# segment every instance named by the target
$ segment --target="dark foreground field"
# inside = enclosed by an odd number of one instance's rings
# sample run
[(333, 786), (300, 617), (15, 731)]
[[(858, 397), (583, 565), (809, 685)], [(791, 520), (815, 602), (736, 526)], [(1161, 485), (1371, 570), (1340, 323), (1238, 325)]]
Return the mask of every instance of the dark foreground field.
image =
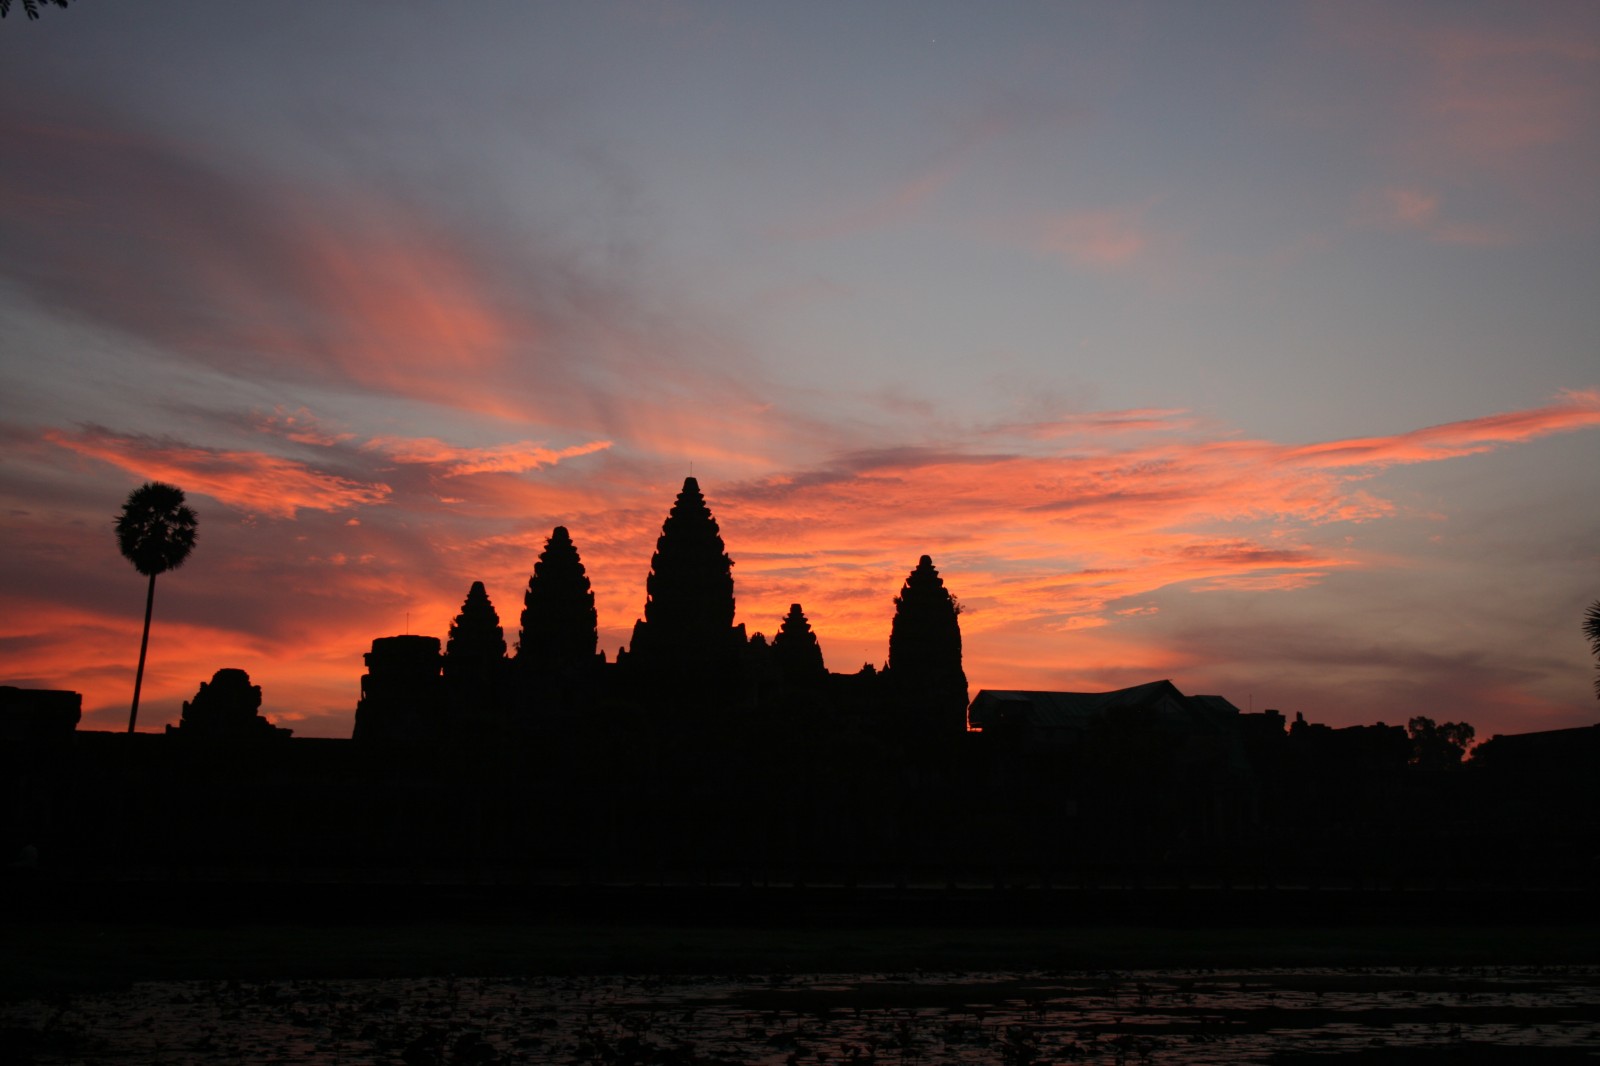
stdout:
[(940, 887), (897, 889), (302, 883), (151, 880), (9, 884), (0, 956), (0, 1059), (9, 1063), (516, 1063), (676, 1064), (738, 1062), (826, 1066), (833, 1063), (1531, 1063), (1600, 1062), (1600, 930), (1586, 896), (1470, 892), (1242, 892), (1213, 888), (1042, 892)]
[(43, 922), (12, 925), (0, 950), (0, 1000), (43, 993), (118, 988), (143, 980), (270, 980), (419, 977), (448, 975), (759, 974), (1003, 971), (1119, 971), (1153, 969), (1539, 966), (1568, 967), (1594, 964), (1600, 927), (1490, 926), (1175, 929), (1143, 927), (1038, 928), (1009, 926), (988, 928), (862, 927), (841, 929), (635, 925), (500, 924), (433, 919), (413, 923), (181, 925), (132, 922)]
[(1212, 1065), (1235, 1064), (1401, 1063), (1526, 1064), (1593, 1063), (1600, 1054), (1600, 970), (1592, 967), (1226, 967), (1074, 971), (908, 971), (795, 974), (373, 977), (282, 980), (143, 981), (110, 991), (47, 994), (0, 1004), (0, 1054), (11, 1064), (130, 1063), (490, 1064), (551, 1062), (621, 1066), (721, 1064), (993, 1063), (1003, 1066), (1058, 1062)]
[(6, 882), (0, 944), (0, 994), (8, 998), (39, 991), (125, 984), (131, 981), (516, 975), (802, 973), (998, 970), (1120, 970), (1153, 968), (1423, 966), (1600, 966), (1600, 922), (1591, 893), (1160, 888), (1049, 891), (939, 886), (900, 888), (584, 885), (121, 878)]

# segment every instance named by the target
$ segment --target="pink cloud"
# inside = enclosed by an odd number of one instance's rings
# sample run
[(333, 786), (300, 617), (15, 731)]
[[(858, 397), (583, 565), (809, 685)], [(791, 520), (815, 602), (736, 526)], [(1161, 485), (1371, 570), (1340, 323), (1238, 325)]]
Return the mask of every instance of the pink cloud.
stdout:
[(1514, 165), (1542, 149), (1592, 135), (1593, 117), (1600, 93), (1595, 71), (1600, 68), (1600, 48), (1591, 19), (1590, 34), (1575, 26), (1510, 31), (1457, 25), (1425, 36), (1421, 46), (1433, 69), (1418, 108), (1443, 146), (1467, 159), (1495, 166)]
[(1390, 72), (1404, 76), (1404, 87), (1391, 110), (1404, 128), (1405, 142), (1415, 159), (1503, 168), (1529, 163), (1532, 157), (1556, 146), (1593, 143), (1592, 115), (1600, 92), (1600, 16), (1586, 3), (1524, 5), (1514, 23), (1484, 18), (1470, 7), (1433, 13), (1403, 5), (1352, 2), (1314, 7), (1311, 14), (1317, 33), (1384, 60)]
[(1523, 5), (1512, 24), (1465, 7), (1427, 14), (1406, 5), (1346, 3), (1312, 7), (1318, 35), (1354, 48), (1357, 58), (1371, 63), (1373, 84), (1386, 87), (1379, 112), (1368, 115), (1378, 149), (1396, 176), (1389, 187), (1369, 197), (1363, 218), (1411, 228), (1437, 242), (1461, 245), (1494, 245), (1593, 224), (1600, 199), (1600, 139), (1594, 117), (1600, 110), (1600, 11), (1583, 3)]
[(810, 222), (781, 225), (772, 229), (771, 236), (781, 239), (798, 240), (825, 240), (851, 236), (884, 228), (906, 220), (927, 206), (955, 175), (957, 170), (951, 165), (943, 164), (907, 179), (880, 198), (867, 204), (842, 209)]
[(1126, 266), (1143, 256), (1150, 248), (1152, 239), (1143, 220), (1144, 208), (1122, 208), (1057, 214), (1043, 220), (1037, 240), (1037, 247), (1044, 252), (1065, 257), (1080, 266), (1096, 269), (1116, 269)]
[(1442, 217), (1443, 200), (1441, 194), (1413, 187), (1389, 187), (1363, 198), (1363, 203), (1357, 214), (1360, 221), (1382, 228), (1415, 232), (1437, 243), (1464, 246), (1493, 247), (1511, 243), (1514, 237), (1511, 231), (1499, 226)]
[(1402, 188), (1388, 188), (1381, 193), (1382, 205), (1387, 219), (1404, 226), (1420, 228), (1430, 226), (1438, 215), (1439, 197), (1434, 194), (1414, 189)]

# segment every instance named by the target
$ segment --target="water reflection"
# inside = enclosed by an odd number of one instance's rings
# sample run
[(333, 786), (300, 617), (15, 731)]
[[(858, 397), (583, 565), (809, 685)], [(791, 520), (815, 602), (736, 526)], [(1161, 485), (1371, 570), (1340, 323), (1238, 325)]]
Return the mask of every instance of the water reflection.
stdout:
[(98, 1061), (476, 1064), (547, 1062), (640, 1066), (737, 1062), (778, 1066), (881, 1063), (995, 1063), (1014, 1066), (1043, 1062), (1215, 1064), (1327, 1062), (1581, 1062), (1600, 1054), (1600, 967), (1557, 968), (1353, 969), (990, 974), (968, 973), (710, 977), (444, 978), (337, 981), (141, 983), (119, 992), (20, 1002), (0, 1007), (0, 1058), (43, 1063)]

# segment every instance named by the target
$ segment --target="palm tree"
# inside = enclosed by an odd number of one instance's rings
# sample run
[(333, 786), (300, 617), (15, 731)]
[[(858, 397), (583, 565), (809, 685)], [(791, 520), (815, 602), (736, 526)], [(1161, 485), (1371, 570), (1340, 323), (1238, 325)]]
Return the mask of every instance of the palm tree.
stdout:
[[(22, 0), (24, 10), (28, 19), (36, 21), (39, 17), (39, 6), (40, 0)], [(11, 0), (0, 0), (0, 18), (5, 18), (9, 13), (11, 5)], [(52, 4), (57, 7), (64, 9), (68, 7), (68, 0), (42, 0), (47, 5)]]
[[(1586, 635), (1590, 642), (1592, 653), (1600, 659), (1600, 599), (1589, 606), (1586, 612), (1583, 628)], [(1595, 681), (1597, 698), (1600, 698), (1600, 676)]]
[(183, 564), (196, 542), (197, 516), (186, 506), (183, 490), (160, 482), (149, 482), (130, 493), (116, 522), (116, 532), (121, 553), (142, 573), (149, 577), (143, 632), (128, 730), (134, 733), (148, 643), (156, 575)]

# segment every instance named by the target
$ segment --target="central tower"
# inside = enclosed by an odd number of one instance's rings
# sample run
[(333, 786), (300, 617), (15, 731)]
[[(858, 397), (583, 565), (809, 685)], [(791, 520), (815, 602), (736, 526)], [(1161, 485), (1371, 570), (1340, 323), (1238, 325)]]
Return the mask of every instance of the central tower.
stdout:
[(634, 627), (628, 658), (634, 669), (648, 679), (697, 688), (716, 684), (726, 693), (737, 672), (744, 635), (733, 623), (735, 608), (732, 567), (716, 522), (695, 478), (687, 477), (663, 525), (651, 562), (644, 616)]

